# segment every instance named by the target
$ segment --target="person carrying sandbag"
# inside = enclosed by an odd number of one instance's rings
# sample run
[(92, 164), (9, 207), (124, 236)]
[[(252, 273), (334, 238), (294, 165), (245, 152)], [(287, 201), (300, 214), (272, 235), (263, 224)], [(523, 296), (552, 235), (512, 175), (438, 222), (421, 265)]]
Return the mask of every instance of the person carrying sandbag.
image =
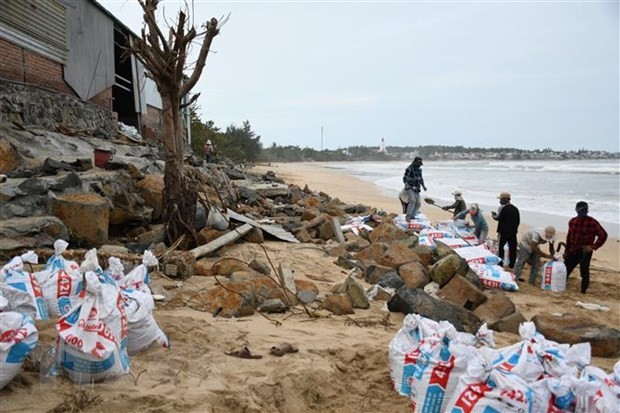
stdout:
[[(529, 262), (531, 266), (529, 280), (529, 284), (534, 285), (540, 265), (540, 257), (552, 259), (555, 253), (554, 244), (554, 238), (557, 230), (552, 226), (547, 226), (543, 231), (536, 229), (532, 229), (524, 234), (520, 240), (514, 274), (518, 281), (525, 281), (521, 277), (521, 275), (525, 262)], [(549, 243), (549, 254), (542, 252), (539, 246)]]

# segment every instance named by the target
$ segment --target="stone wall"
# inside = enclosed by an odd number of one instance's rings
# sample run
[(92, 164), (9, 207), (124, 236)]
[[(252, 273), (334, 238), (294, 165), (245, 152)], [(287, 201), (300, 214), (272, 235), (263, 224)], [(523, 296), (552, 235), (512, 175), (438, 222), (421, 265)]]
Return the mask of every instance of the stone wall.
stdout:
[(0, 123), (8, 121), (14, 121), (27, 125), (35, 125), (53, 131), (60, 125), (73, 130), (85, 131), (94, 136), (104, 138), (110, 138), (116, 135), (117, 126), (113, 112), (107, 110), (74, 97), (46, 90), (30, 85), (12, 82), (0, 78)]

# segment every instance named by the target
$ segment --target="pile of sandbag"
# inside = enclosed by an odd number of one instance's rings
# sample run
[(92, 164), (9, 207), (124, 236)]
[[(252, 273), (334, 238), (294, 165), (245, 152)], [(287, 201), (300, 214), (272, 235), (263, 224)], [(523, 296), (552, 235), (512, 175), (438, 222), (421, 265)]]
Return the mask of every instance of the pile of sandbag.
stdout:
[(475, 336), (464, 333), (457, 333), (447, 321), (438, 323), (410, 313), (403, 322), (403, 326), (391, 341), (389, 348), (391, 375), (395, 390), (401, 395), (409, 397), (414, 412), (583, 412), (606, 413), (617, 412), (620, 393), (620, 361), (616, 364), (613, 374), (607, 374), (600, 369), (588, 365), (590, 361), (590, 344), (562, 345), (546, 339), (536, 331), (533, 323), (527, 322), (520, 326), (521, 341), (513, 345), (498, 349), (493, 348), (492, 334), (484, 328)]
[(54, 253), (42, 271), (31, 273), (25, 269), (24, 263), (36, 264), (39, 258), (31, 251), (13, 259), (0, 270), (0, 386), (4, 386), (17, 374), (25, 358), (36, 345), (38, 336), (33, 319), (41, 320), (48, 319), (50, 314), (55, 317), (60, 317), (56, 323), (57, 332), (56, 365), (49, 371), (61, 371), (75, 383), (89, 383), (123, 375), (129, 371), (129, 357), (157, 342), (165, 347), (169, 347), (169, 341), (153, 317), (154, 301), (150, 291), (148, 267), (159, 263), (150, 251), (146, 251), (141, 264), (125, 275), (123, 266), (118, 258), (110, 257), (110, 267), (106, 272), (100, 267), (95, 249), (88, 251), (81, 266), (75, 262), (67, 260), (62, 255), (68, 245), (64, 240), (57, 240), (54, 245)]
[(7, 311), (10, 296), (6, 297), (0, 294), (0, 389), (4, 388), (19, 372), (25, 359), (36, 346), (38, 339), (38, 332), (31, 317), (16, 311)]

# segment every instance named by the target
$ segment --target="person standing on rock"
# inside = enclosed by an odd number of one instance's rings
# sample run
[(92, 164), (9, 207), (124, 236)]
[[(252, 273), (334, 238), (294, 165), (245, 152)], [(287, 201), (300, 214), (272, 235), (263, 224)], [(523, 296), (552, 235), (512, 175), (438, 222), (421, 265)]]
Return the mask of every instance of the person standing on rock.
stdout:
[(204, 148), (205, 161), (208, 163), (213, 163), (215, 154), (213, 145), (212, 144), (211, 140), (207, 140), (205, 144), (203, 150)]
[(453, 210), (453, 218), (463, 211), (467, 210), (467, 206), (462, 196), (462, 195), (461, 191), (455, 191), (451, 194), (454, 196), (455, 201), (452, 205), (442, 207), (443, 210), (448, 211)]
[(426, 191), (427, 189), (424, 183), (421, 166), (424, 164), (421, 157), (417, 156), (407, 168), (403, 177), (403, 181), (408, 195), (408, 203), (406, 213), (406, 218), (408, 221), (414, 219), (419, 212), (421, 207), (420, 192), (422, 187)]
[(608, 234), (598, 221), (588, 215), (588, 205), (585, 201), (581, 201), (576, 204), (577, 217), (570, 219), (565, 252), (564, 259), (567, 271), (567, 279), (575, 268), (579, 264), (582, 281), (581, 282), (581, 293), (585, 294), (589, 285), (589, 272), (590, 262), (594, 251), (601, 247), (606, 242)]
[[(556, 231), (553, 226), (548, 226), (542, 231), (538, 229), (533, 229), (525, 233), (520, 239), (517, 258), (515, 266), (514, 275), (518, 281), (525, 281), (520, 277), (525, 263), (529, 262), (531, 266), (529, 280), (529, 284), (534, 285), (540, 265), (540, 257), (552, 259), (555, 253), (554, 244), (554, 239)], [(549, 242), (549, 255), (540, 250), (540, 246)]]
[(517, 238), (518, 228), (520, 224), (520, 214), (518, 208), (511, 203), (511, 195), (506, 192), (501, 192), (498, 198), (500, 205), (497, 213), (493, 211), (491, 216), (498, 222), (497, 229), (499, 237), (498, 256), (502, 261), (502, 266), (504, 262), (504, 247), (508, 243), (509, 253), (509, 268), (513, 269), (515, 265), (517, 253)]
[(486, 240), (488, 233), (488, 224), (482, 213), (477, 203), (472, 203), (469, 209), (461, 212), (453, 218), (454, 220), (463, 219), (469, 214), (474, 224), (475, 229), (473, 234), (476, 236), (479, 245), (484, 244)]

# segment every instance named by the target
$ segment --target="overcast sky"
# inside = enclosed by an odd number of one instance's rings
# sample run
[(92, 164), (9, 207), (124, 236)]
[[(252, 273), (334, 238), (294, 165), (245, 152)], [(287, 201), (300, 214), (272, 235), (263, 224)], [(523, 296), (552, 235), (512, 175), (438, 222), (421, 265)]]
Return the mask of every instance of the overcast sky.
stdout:
[[(381, 2), (225, 1), (194, 1), (196, 23), (231, 13), (231, 18), (214, 41), (215, 54), (211, 55), (195, 91), (202, 93), (199, 102), (204, 120), (211, 119), (220, 127), (248, 119), (264, 144), (290, 144), (320, 148), (320, 126), (324, 126), (325, 147), (332, 149), (353, 145), (376, 145), (382, 136), (390, 146), (437, 144), (475, 146), (506, 146), (530, 149), (549, 147), (567, 150), (585, 148), (619, 151), (619, 5), (617, 1), (476, 1)], [(136, 0), (98, 0), (133, 30), (139, 33), (142, 16)], [(182, 2), (167, 0), (161, 3), (170, 17)]]

